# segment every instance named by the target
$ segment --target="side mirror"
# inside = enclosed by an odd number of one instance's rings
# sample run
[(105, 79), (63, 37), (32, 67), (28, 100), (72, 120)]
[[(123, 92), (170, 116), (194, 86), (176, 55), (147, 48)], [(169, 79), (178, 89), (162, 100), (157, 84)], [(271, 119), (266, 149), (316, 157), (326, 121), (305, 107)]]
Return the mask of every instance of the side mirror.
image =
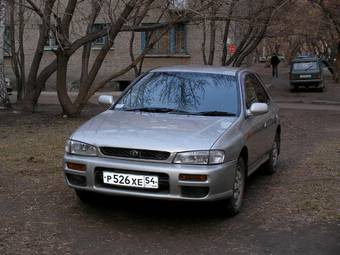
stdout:
[(268, 112), (269, 110), (268, 105), (265, 103), (253, 103), (250, 108), (247, 112), (248, 115), (250, 116), (254, 116), (264, 114)]
[(113, 96), (107, 95), (102, 95), (100, 96), (99, 96), (98, 100), (99, 104), (110, 105), (112, 105), (114, 103)]

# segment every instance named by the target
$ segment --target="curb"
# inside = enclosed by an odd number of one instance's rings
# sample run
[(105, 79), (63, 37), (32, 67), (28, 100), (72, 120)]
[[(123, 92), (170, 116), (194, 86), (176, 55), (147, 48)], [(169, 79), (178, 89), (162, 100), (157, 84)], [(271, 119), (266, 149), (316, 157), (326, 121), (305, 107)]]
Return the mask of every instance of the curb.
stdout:
[(310, 103), (312, 104), (327, 105), (333, 105), (340, 106), (340, 102), (334, 101), (327, 101), (319, 100), (315, 100)]
[(274, 102), (277, 103), (291, 103), (295, 104), (296, 103), (301, 104), (305, 104), (309, 103), (302, 100), (275, 100), (274, 98)]
[(340, 102), (334, 101), (330, 101), (316, 100), (308, 102), (307, 101), (299, 100), (275, 100), (274, 98), (274, 102), (277, 103), (283, 103), (290, 104), (288, 103), (295, 104), (305, 104), (322, 105), (339, 106), (340, 106)]

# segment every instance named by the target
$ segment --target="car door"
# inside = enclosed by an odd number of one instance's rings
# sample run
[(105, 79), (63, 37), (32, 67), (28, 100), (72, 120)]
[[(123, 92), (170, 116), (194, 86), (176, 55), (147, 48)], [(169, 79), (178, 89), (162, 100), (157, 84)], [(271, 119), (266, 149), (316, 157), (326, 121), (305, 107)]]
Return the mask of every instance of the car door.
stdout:
[(265, 89), (263, 84), (255, 74), (251, 74), (251, 76), (253, 80), (256, 93), (259, 102), (262, 103), (266, 103), (268, 106), (268, 112), (262, 116), (264, 121), (263, 128), (264, 128), (262, 133), (261, 131), (261, 138), (263, 149), (262, 147), (263, 154), (269, 153), (272, 147), (276, 132), (276, 128), (277, 118), (275, 110), (274, 112), (273, 104)]
[[(269, 113), (255, 116), (246, 116), (245, 124), (246, 130), (246, 134), (248, 153), (248, 158), (249, 166), (256, 165), (265, 155), (267, 151), (268, 147), (268, 138), (266, 135), (266, 124), (269, 118)], [(247, 73), (244, 77), (244, 105), (248, 111), (253, 103), (265, 103), (269, 100), (268, 95), (266, 98), (266, 94), (263, 94), (259, 86), (259, 82), (255, 75), (251, 73)]]

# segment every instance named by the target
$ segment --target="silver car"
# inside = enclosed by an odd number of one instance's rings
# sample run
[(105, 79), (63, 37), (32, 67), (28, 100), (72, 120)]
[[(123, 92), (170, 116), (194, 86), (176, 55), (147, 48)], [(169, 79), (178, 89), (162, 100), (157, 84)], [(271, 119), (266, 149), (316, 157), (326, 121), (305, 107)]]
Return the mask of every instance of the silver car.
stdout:
[(144, 74), (129, 86), (114, 104), (112, 96), (100, 96), (99, 102), (111, 105), (109, 109), (88, 121), (72, 134), (66, 142), (64, 161), (64, 171), (68, 186), (74, 189), (81, 201), (87, 201), (96, 193), (172, 200), (211, 201), (219, 200), (224, 204), (223, 209), (231, 215), (238, 213), (242, 203), (246, 178), (262, 165), (270, 175), (275, 172), (280, 150), (280, 137), (281, 129), (278, 114), (278, 108), (271, 99), (257, 74), (250, 70), (220, 67), (192, 66), (160, 67)]

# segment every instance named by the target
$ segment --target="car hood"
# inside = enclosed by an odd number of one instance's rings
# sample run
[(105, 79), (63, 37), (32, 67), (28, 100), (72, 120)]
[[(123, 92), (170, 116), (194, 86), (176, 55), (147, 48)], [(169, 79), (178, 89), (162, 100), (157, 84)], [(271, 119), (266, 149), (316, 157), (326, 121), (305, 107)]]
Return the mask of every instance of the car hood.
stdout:
[(174, 152), (180, 151), (199, 150), (205, 150), (210, 149), (223, 132), (227, 130), (236, 119), (236, 117), (213, 117), (159, 113), (131, 112), (108, 110), (91, 119), (80, 127), (71, 137), (71, 139), (91, 144), (99, 147), (104, 146), (125, 148), (144, 149)]

